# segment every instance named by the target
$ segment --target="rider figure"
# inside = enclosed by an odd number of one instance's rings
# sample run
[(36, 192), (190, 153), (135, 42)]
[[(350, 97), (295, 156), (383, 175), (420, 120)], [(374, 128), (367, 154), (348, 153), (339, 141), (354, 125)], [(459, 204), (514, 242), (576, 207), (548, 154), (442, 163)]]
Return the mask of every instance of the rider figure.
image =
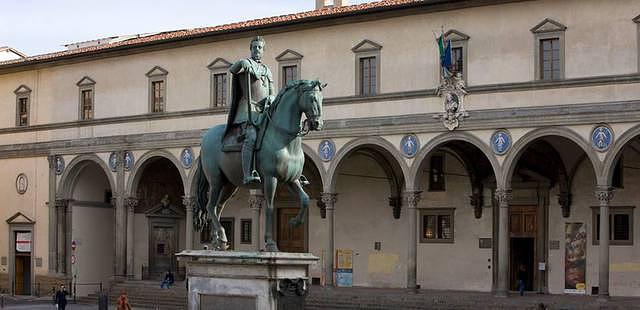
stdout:
[(227, 122), (225, 136), (232, 127), (241, 126), (241, 135), (239, 139), (244, 139), (241, 151), (242, 167), (244, 176), (243, 180), (245, 184), (261, 182), (260, 177), (253, 164), (254, 151), (257, 135), (257, 126), (262, 118), (262, 113), (273, 101), (275, 93), (272, 74), (270, 70), (261, 60), (264, 52), (265, 42), (261, 35), (253, 38), (250, 44), (251, 57), (237, 61), (229, 69), (232, 74), (232, 98), (230, 111)]

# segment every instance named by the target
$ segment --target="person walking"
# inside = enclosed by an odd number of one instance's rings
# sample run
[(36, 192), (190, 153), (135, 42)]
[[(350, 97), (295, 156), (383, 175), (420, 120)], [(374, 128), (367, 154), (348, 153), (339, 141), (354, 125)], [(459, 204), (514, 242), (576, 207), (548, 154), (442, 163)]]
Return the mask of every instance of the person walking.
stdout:
[(122, 290), (120, 295), (117, 301), (117, 303), (116, 310), (131, 310), (131, 307), (129, 303), (128, 298), (126, 291)]
[(61, 284), (58, 291), (55, 294), (55, 302), (57, 309), (62, 310), (66, 309), (67, 302), (66, 295), (67, 297), (68, 293), (65, 288), (64, 284)]
[(524, 294), (525, 287), (525, 283), (527, 276), (527, 274), (525, 266), (522, 264), (521, 264), (518, 271), (518, 288), (520, 296), (523, 296)]

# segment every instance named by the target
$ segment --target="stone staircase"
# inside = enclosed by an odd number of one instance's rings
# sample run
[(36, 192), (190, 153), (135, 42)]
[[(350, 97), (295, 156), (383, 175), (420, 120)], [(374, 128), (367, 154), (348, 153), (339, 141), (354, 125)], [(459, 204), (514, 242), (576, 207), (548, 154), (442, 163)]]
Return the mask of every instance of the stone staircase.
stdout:
[[(176, 281), (172, 287), (168, 289), (160, 289), (160, 281), (140, 281), (134, 280), (113, 283), (109, 290), (109, 309), (114, 308), (118, 298), (123, 290), (126, 292), (131, 306), (137, 308), (183, 310), (187, 308), (187, 293), (185, 281)], [(97, 304), (98, 297), (97, 294), (90, 294), (89, 296), (80, 298), (78, 303), (89, 304)]]

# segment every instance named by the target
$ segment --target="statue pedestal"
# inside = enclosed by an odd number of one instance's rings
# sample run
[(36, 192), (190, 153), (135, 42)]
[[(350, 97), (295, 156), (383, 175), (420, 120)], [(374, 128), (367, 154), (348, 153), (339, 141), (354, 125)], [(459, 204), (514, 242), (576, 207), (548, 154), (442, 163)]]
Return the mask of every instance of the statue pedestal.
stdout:
[(226, 309), (258, 309), (262, 310), (289, 309), (303, 309), (304, 301), (309, 289), (309, 281), (308, 266), (317, 262), (318, 258), (309, 253), (254, 252), (197, 250), (186, 250), (176, 254), (179, 260), (186, 263), (186, 274), (188, 282), (188, 310)]

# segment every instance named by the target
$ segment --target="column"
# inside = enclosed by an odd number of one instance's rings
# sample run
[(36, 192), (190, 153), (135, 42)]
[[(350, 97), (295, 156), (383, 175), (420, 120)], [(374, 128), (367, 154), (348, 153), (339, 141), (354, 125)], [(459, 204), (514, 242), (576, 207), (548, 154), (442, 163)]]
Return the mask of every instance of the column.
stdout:
[(599, 233), (600, 237), (599, 244), (599, 300), (607, 300), (609, 297), (609, 238), (610, 240), (609, 231), (609, 203), (613, 196), (613, 191), (611, 187), (605, 186), (599, 186), (595, 192), (597, 199), (598, 197), (600, 208), (600, 229)]
[(407, 275), (407, 288), (412, 289), (417, 289), (417, 206), (421, 198), (421, 191), (409, 191), (404, 194), (407, 201), (408, 232), (408, 252)]
[(254, 245), (254, 251), (260, 251), (261, 247), (261, 241), (260, 236), (261, 228), (260, 230), (261, 210), (264, 203), (264, 196), (261, 190), (250, 190), (249, 202), (249, 206), (252, 211), (252, 242)]
[(126, 275), (126, 212), (124, 204), (125, 200), (124, 193), (124, 186), (125, 182), (124, 177), (124, 167), (123, 152), (119, 150), (116, 154), (116, 189), (114, 195), (116, 204), (115, 205), (115, 273), (116, 277)]
[(497, 285), (496, 296), (501, 297), (508, 297), (509, 270), (509, 244), (510, 240), (509, 237), (509, 202), (512, 198), (512, 193), (511, 189), (501, 188), (497, 188), (494, 193), (499, 209), (498, 241), (498, 281)]
[(325, 282), (326, 286), (333, 286), (333, 276), (335, 245), (335, 221), (334, 210), (335, 204), (337, 200), (337, 193), (321, 193), (321, 198), (325, 206), (326, 214), (326, 218), (328, 222), (328, 237), (327, 244), (325, 250), (325, 257), (326, 261), (325, 266)]
[(73, 207), (72, 209), (73, 199), (67, 199), (65, 206), (63, 209), (65, 219), (64, 234), (65, 246), (64, 250), (65, 254), (65, 272), (68, 276), (72, 276), (71, 256), (72, 228), (72, 213)]
[(186, 243), (185, 248), (187, 251), (193, 249), (193, 239), (194, 229), (193, 212), (196, 200), (194, 196), (183, 196), (183, 204), (185, 208), (186, 212), (186, 230), (185, 234), (186, 238), (185, 243)]
[(56, 263), (56, 272), (63, 275), (66, 271), (66, 238), (65, 234), (66, 216), (65, 216), (68, 200), (58, 197), (55, 201), (55, 205), (56, 221), (55, 225), (56, 229)]
[(126, 221), (127, 225), (126, 234), (126, 274), (128, 278), (133, 278), (135, 274), (134, 267), (134, 232), (135, 208), (138, 204), (138, 200), (134, 197), (128, 197), (125, 202), (127, 209), (127, 217)]
[(51, 275), (57, 271), (57, 240), (56, 236), (57, 232), (56, 227), (57, 222), (56, 211), (56, 184), (55, 161), (55, 156), (49, 155), (47, 158), (49, 165), (49, 194), (47, 206), (48, 206), (48, 255), (48, 270)]

